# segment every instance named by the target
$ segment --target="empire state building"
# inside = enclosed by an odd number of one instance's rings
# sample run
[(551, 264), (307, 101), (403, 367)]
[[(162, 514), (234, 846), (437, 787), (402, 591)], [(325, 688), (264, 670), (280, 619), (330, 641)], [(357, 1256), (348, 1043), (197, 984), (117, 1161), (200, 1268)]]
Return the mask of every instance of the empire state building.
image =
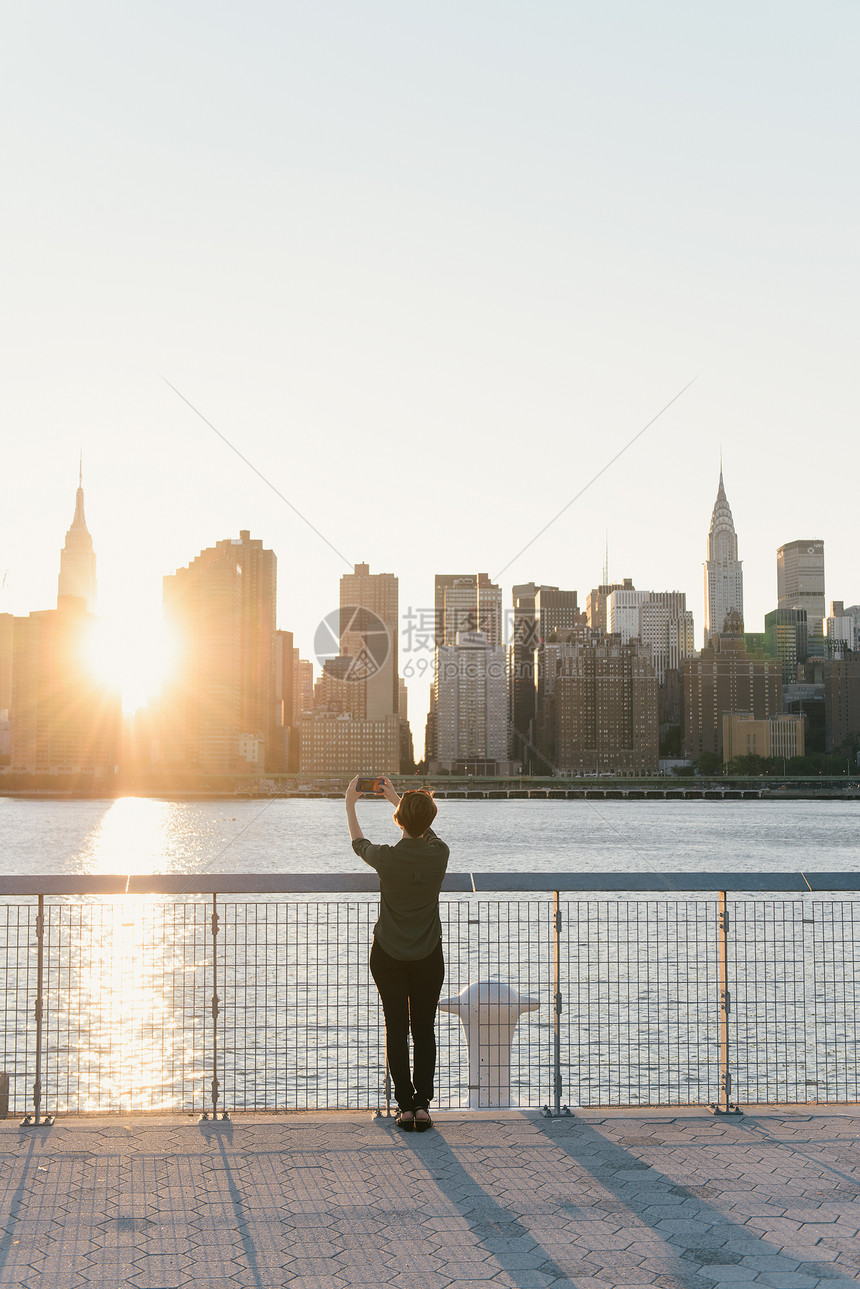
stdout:
[(96, 601), (96, 558), (93, 547), (93, 541), (87, 527), (84, 512), (84, 492), (82, 486), (82, 465), (79, 476), (74, 518), (66, 536), (65, 544), (61, 553), (58, 587), (58, 608), (71, 605), (72, 601), (83, 601), (87, 612), (94, 613)]

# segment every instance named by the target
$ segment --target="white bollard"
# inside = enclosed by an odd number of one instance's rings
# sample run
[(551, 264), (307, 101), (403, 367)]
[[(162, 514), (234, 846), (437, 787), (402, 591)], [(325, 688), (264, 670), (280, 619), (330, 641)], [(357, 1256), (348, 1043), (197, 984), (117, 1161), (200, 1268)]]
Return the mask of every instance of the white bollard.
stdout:
[(511, 1047), (515, 1029), (521, 1014), (539, 1009), (539, 1001), (519, 995), (510, 985), (499, 981), (482, 981), (466, 986), (456, 998), (440, 1001), (439, 1009), (458, 1014), (465, 1033), (469, 1056), (469, 1108), (500, 1107), (511, 1105), (510, 1080)]

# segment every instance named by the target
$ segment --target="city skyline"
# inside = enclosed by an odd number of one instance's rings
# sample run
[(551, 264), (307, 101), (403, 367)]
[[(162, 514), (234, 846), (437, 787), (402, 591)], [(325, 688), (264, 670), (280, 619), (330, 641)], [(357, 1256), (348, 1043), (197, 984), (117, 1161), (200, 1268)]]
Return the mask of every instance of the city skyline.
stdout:
[[(387, 774), (414, 772), (414, 740), (407, 721), (409, 694), (398, 664), (403, 636), (404, 674), (416, 674), (415, 651), (433, 652), (433, 686), (422, 760), (429, 773), (506, 775), (531, 772), (653, 774), (679, 752), (700, 768), (746, 756), (804, 760), (808, 731), (811, 753), (849, 751), (860, 730), (860, 661), (855, 654), (860, 606), (835, 601), (825, 624), (824, 543), (798, 539), (777, 550), (779, 605), (764, 617), (764, 632), (745, 632), (738, 544), (721, 472), (705, 564), (706, 647), (694, 649), (694, 622), (683, 592), (635, 589), (631, 580), (592, 588), (582, 613), (577, 591), (533, 583), (514, 586), (510, 610), (504, 610), (502, 590), (485, 572), (436, 574), (433, 608), (399, 611), (399, 577), (361, 562), (339, 580), (339, 607), (319, 624), (313, 645), (320, 678), (294, 645), (294, 632), (278, 626), (276, 554), (246, 530), (202, 550), (188, 565), (163, 578), (164, 627), (173, 647), (135, 722), (121, 730), (121, 698), (114, 668), (124, 659), (104, 653), (103, 623), (94, 612), (97, 554), (86, 518), (80, 466), (74, 518), (60, 553), (56, 608), (0, 617), (0, 756), (13, 775), (71, 774), (102, 782), (114, 774), (176, 786), (211, 776), (349, 774), (361, 763)], [(534, 691), (526, 704), (523, 683)]]
[[(143, 636), (161, 610), (160, 580), (212, 543), (247, 529), (278, 555), (280, 616), (307, 657), (318, 620), (337, 606), (337, 579), (359, 562), (399, 574), (401, 605), (425, 606), (439, 569), (481, 568), (505, 590), (531, 581), (580, 590), (629, 577), (636, 586), (685, 592), (702, 640), (702, 565), (720, 458), (742, 551), (746, 621), (756, 628), (776, 603), (775, 550), (807, 535), (826, 543), (828, 599), (858, 602), (855, 486), (860, 464), (856, 230), (860, 177), (844, 159), (856, 153), (860, 90), (853, 62), (860, 12), (838, 5), (757, 9), (730, 2), (714, 17), (691, 6), (474, 6), (338, 9), (267, 5), (200, 16), (188, 6), (107, 14), (86, 0), (72, 11), (51, 0), (36, 13), (19, 6), (8, 16), (6, 93), (14, 125), (4, 157), (7, 197), (0, 215), (4, 281), (0, 610), (21, 615), (55, 602), (58, 550), (71, 521), (80, 450), (98, 564), (99, 612), (128, 621), (144, 667), (153, 647)], [(411, 708), (420, 729), (429, 680)]]
[[(434, 578), (434, 605), (415, 606), (407, 605), (399, 612), (397, 638), (394, 642), (392, 680), (398, 685), (412, 681), (410, 711), (413, 734), (417, 733), (419, 750), (421, 737), (419, 725), (427, 712), (414, 702), (414, 694), (421, 691), (429, 679), (432, 684), (433, 660), (431, 620), (438, 621), (446, 634), (438, 638), (439, 643), (448, 638), (447, 597), (454, 595), (453, 603), (456, 611), (458, 589), (463, 575), (437, 573)], [(692, 611), (685, 609), (685, 592), (627, 588), (632, 579), (627, 579), (624, 587), (607, 596), (607, 628), (619, 632), (622, 642), (637, 634), (643, 640), (650, 640), (650, 628), (640, 619), (646, 603), (652, 616), (657, 612), (655, 606), (665, 601), (665, 612), (680, 613), (686, 617), (686, 643), (681, 646), (681, 656), (693, 650), (695, 637)], [(77, 594), (92, 612), (95, 592), (97, 551), (84, 516), (83, 466), (79, 466), (78, 486), (75, 497), (74, 518), (59, 556), (58, 604), (62, 602), (64, 595)], [(491, 627), (492, 638), (506, 647), (512, 643), (515, 623), (513, 606), (507, 604), (504, 592), (482, 573), (466, 576), (466, 581), (475, 583), (462, 605), (474, 604), (471, 614), (462, 612), (463, 622), (451, 620), (452, 644), (455, 630)], [(171, 656), (168, 644), (169, 629), (159, 621), (153, 625), (158, 628), (150, 638), (145, 631), (136, 642), (140, 649), (151, 648), (147, 658), (148, 683), (144, 691), (132, 682), (123, 692), (123, 705), (128, 715), (150, 699), (159, 697), (171, 680)], [(104, 682), (121, 685), (122, 660), (121, 653), (129, 638), (109, 629), (93, 639), (89, 650), (96, 675)], [(340, 622), (344, 603), (362, 605), (365, 596), (356, 589), (351, 597), (345, 587), (362, 585), (368, 573), (368, 564), (357, 564), (352, 571), (341, 575), (338, 611), (326, 616)], [(387, 586), (386, 577), (394, 588), (392, 604), (397, 602), (399, 578), (395, 570), (375, 572), (371, 582)], [(781, 586), (783, 577), (783, 551), (798, 547), (807, 559), (807, 541), (795, 540), (778, 548), (776, 555)], [(319, 637), (311, 648), (298, 644), (297, 656), (306, 656), (321, 675), (321, 658), (317, 656)], [(477, 589), (478, 585), (490, 587), (495, 598), (483, 611), (490, 614), (485, 623), (480, 616), (479, 604), (484, 604)], [(250, 530), (242, 530), (238, 538), (221, 538), (217, 543), (219, 549), (236, 547), (250, 540)], [(714, 516), (721, 508), (728, 513), (731, 528), (731, 516), (726, 499), (721, 468)], [(165, 610), (168, 604), (167, 587), (186, 571), (180, 567), (162, 578)], [(295, 636), (281, 606), (278, 610), (276, 626), (287, 631), (291, 638)], [(705, 589), (702, 609), (703, 617), (707, 617), (708, 575), (709, 563), (705, 561)], [(272, 592), (277, 595), (276, 554), (269, 552), (272, 557)], [(192, 565), (213, 554), (213, 550), (201, 548)], [(707, 553), (713, 550), (714, 515), (707, 539)], [(662, 673), (658, 650), (653, 660), (659, 677)], [(562, 597), (569, 595), (575, 608), (577, 591), (560, 593)], [(403, 637), (403, 666), (396, 662)], [(816, 559), (823, 560), (823, 543), (818, 543)], [(560, 596), (558, 591), (545, 585), (542, 590)], [(139, 636), (142, 619), (138, 617), (134, 624)], [(414, 656), (424, 650), (423, 666)], [(103, 623), (108, 629), (117, 624), (102, 618)], [(131, 675), (137, 660), (134, 654), (130, 660)], [(264, 544), (256, 537), (251, 543), (254, 548)], [(732, 528), (733, 551), (737, 546), (737, 539)], [(631, 615), (636, 616), (639, 629), (634, 629)], [(382, 617), (391, 618), (393, 611), (386, 610)], [(150, 651), (153, 644), (158, 646), (156, 656)], [(817, 583), (819, 598), (822, 581), (820, 576)], [(390, 704), (395, 710), (398, 702), (394, 697)], [(405, 664), (407, 682), (401, 679)], [(747, 631), (756, 629), (746, 620)], [(775, 616), (775, 607), (764, 618)], [(616, 613), (621, 613), (618, 621), (613, 620)], [(831, 600), (826, 601), (828, 613)]]

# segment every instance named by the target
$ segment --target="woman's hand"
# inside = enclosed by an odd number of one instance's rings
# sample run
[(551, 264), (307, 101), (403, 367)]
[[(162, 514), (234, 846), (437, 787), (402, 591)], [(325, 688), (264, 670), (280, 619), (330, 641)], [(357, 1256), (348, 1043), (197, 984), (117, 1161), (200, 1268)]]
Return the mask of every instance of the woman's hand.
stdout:
[(356, 790), (360, 775), (356, 775), (347, 787), (345, 795), (345, 802), (347, 807), (352, 806), (361, 798), (362, 794)]
[(382, 794), (395, 808), (399, 806), (400, 802), (400, 798), (390, 779), (386, 776), (382, 776), (383, 787)]

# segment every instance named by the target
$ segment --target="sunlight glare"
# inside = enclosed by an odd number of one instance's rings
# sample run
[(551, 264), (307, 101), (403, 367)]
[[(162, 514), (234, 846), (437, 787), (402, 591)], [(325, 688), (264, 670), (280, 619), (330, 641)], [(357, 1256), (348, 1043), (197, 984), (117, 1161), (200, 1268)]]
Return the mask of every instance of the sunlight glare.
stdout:
[(110, 687), (121, 691), (123, 710), (128, 713), (134, 712), (158, 694), (173, 665), (176, 651), (169, 630), (163, 622), (150, 616), (99, 617), (94, 623), (87, 646), (87, 661), (93, 676)]

